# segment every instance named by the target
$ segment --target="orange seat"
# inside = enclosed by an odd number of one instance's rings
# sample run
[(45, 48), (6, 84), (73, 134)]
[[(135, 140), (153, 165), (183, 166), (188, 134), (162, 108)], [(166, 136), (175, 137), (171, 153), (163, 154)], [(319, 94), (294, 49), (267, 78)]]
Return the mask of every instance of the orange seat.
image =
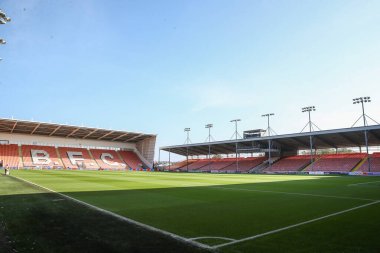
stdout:
[[(57, 154), (56, 148), (51, 146), (47, 146), (27, 145), (22, 145), (21, 147), (22, 151), (23, 163), (24, 167), (33, 167), (37, 166), (42, 167), (63, 167), (63, 165)], [(38, 151), (45, 151), (48, 156), (49, 161), (45, 159), (45, 154), (41, 152), (38, 155)], [(32, 154), (34, 151), (35, 155), (36, 156), (40, 158), (41, 159), (35, 159), (33, 160)], [(46, 160), (45, 162), (43, 161)]]
[(143, 163), (139, 157), (138, 158), (137, 154), (132, 151), (118, 151), (121, 156), (126, 164), (132, 169), (139, 169), (143, 167)]
[(90, 149), (90, 151), (93, 157), (101, 169), (123, 169), (127, 168), (127, 166), (124, 161), (122, 161), (119, 157), (119, 156), (115, 150), (95, 149)]
[(0, 145), (0, 160), (4, 161), (3, 162), (3, 166), (5, 167), (6, 166), (10, 168), (18, 168), (20, 162), (18, 150), (18, 145), (16, 144), (7, 144), (3, 145)]
[[(59, 147), (58, 150), (62, 160), (66, 168), (77, 169), (78, 169), (78, 164), (81, 164), (82, 168), (87, 169), (93, 170), (95, 169), (99, 169), (99, 167), (95, 160), (93, 160), (89, 154), (88, 150), (83, 148), (77, 148)], [(71, 152), (78, 152), (79, 155), (74, 157), (80, 162), (74, 163), (73, 164), (72, 158), (70, 161), (69, 153)]]

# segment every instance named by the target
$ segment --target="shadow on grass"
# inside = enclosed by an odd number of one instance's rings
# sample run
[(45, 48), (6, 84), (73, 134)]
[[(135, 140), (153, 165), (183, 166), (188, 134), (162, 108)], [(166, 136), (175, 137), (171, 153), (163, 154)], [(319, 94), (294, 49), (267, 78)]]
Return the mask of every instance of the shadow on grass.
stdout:
[[(73, 201), (67, 200), (54, 193), (34, 193), (35, 194), (0, 195), (0, 252), (68, 252), (72, 253), (77, 252), (177, 252), (207, 252), (207, 251), (174, 239), (159, 233), (150, 231), (135, 225), (123, 222), (115, 218), (84, 206)], [(16, 184), (26, 184), (13, 178)]]

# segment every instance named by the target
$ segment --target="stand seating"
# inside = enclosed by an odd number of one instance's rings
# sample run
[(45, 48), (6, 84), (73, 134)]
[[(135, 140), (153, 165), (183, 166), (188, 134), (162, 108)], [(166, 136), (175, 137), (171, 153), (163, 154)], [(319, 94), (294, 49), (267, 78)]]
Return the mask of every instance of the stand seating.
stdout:
[(20, 160), (18, 150), (18, 145), (14, 144), (3, 144), (5, 145), (0, 145), (0, 160), (4, 161), (3, 162), (3, 166), (6, 167), (14, 169), (16, 169), (18, 168), (20, 164)]
[[(51, 146), (24, 145), (21, 146), (23, 161), (23, 166), (27, 168), (28, 167), (54, 168), (63, 168), (63, 165), (57, 154), (56, 148)], [(32, 156), (35, 156), (34, 160)]]
[(122, 161), (119, 157), (118, 153), (114, 150), (96, 149), (90, 149), (90, 151), (93, 157), (101, 169), (114, 169), (118, 170), (127, 168), (127, 166), (124, 161)]
[[(95, 170), (99, 169), (99, 167), (95, 160), (92, 159), (87, 149), (81, 148), (75, 148), (59, 147), (58, 150), (60, 154), (62, 161), (64, 165), (67, 169), (78, 169), (78, 168), (91, 170)], [(73, 164), (68, 155), (68, 152), (78, 152), (82, 154), (74, 157), (76, 158), (81, 159), (83, 159), (82, 161), (75, 164)]]
[(265, 171), (272, 172), (292, 172), (299, 171), (306, 167), (306, 166), (310, 164), (310, 156), (302, 155), (298, 155), (294, 156), (290, 156), (282, 158), (276, 162), (270, 167), (266, 169), (265, 170)]
[(323, 155), (316, 161), (308, 167), (306, 171), (315, 171), (336, 172), (350, 172), (354, 167), (358, 165), (358, 164), (366, 155), (362, 153), (349, 153), (345, 154), (335, 154)]
[(118, 151), (121, 156), (126, 164), (132, 169), (135, 170), (142, 170), (143, 168), (143, 163), (139, 157), (138, 158), (137, 154), (132, 151)]

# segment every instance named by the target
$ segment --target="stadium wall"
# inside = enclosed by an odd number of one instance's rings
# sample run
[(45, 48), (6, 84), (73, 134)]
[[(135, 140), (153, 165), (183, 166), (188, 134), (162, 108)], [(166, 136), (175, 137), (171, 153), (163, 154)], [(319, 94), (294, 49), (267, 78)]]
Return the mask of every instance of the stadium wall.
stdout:
[(149, 138), (148, 138), (136, 143), (136, 148), (139, 154), (141, 154), (142, 158), (146, 159), (144, 162), (148, 163), (152, 165), (154, 160), (155, 148), (156, 140), (156, 136), (153, 137)]

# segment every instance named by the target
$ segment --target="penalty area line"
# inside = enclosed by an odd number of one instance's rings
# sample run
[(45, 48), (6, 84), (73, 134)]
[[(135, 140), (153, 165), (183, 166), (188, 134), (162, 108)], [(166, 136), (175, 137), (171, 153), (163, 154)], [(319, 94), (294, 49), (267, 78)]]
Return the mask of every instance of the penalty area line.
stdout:
[(285, 227), (270, 231), (260, 234), (240, 239), (238, 239), (234, 241), (220, 244), (213, 246), (214, 249), (216, 249), (227, 246), (247, 241), (252, 240), (279, 232), (297, 227), (311, 223), (325, 219), (342, 214), (359, 209), (363, 208), (380, 203), (380, 200), (372, 202), (362, 205), (358, 206), (341, 211), (337, 212), (327, 215), (313, 219), (302, 222)]
[(113, 217), (118, 219), (124, 222), (135, 225), (150, 231), (162, 234), (176, 240), (199, 248), (208, 249), (214, 249), (211, 246), (194, 241), (189, 239), (167, 231), (145, 224), (129, 218), (123, 216), (101, 208), (85, 202), (74, 198), (59, 192), (53, 190), (43, 186), (41, 186), (25, 179), (14, 176), (9, 176), (18, 180), (36, 187), (40, 188), (44, 190), (58, 195), (62, 197), (80, 204), (89, 208), (95, 210)]

